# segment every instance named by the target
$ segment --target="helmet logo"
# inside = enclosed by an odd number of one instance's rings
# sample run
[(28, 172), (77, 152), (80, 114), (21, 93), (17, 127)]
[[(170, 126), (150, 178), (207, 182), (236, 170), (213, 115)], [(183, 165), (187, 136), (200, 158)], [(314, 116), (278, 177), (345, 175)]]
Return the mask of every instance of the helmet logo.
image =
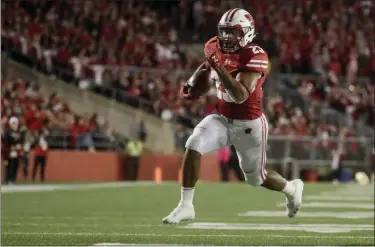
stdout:
[(254, 21), (250, 14), (245, 14), (244, 16), (251, 24), (252, 27), (254, 25)]

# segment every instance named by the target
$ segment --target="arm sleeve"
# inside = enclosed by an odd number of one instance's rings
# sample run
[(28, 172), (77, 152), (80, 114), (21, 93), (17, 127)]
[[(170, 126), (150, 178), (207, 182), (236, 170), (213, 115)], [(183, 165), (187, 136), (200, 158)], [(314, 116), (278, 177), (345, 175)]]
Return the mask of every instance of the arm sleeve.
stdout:
[(266, 74), (268, 70), (268, 66), (269, 62), (267, 55), (263, 54), (259, 54), (254, 56), (249, 59), (248, 60), (245, 65), (244, 68), (245, 71), (249, 71), (260, 72)]
[(204, 50), (207, 49), (205, 48), (211, 44), (216, 43), (217, 43), (217, 37), (216, 36), (212, 38), (207, 41), (204, 46)]

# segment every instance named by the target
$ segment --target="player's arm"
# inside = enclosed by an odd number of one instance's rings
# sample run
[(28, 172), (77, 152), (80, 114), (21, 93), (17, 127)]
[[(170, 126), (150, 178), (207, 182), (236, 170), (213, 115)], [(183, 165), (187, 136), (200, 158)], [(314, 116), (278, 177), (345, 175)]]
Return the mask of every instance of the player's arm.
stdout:
[(253, 71), (239, 72), (235, 78), (232, 77), (228, 71), (223, 65), (219, 65), (216, 69), (216, 71), (221, 81), (223, 86), (235, 103), (240, 104), (247, 100), (250, 94), (254, 91), (256, 86), (259, 79), (262, 75), (262, 73)]
[[(264, 68), (267, 61), (259, 60), (263, 57), (252, 57), (247, 64), (243, 66), (239, 63), (238, 58), (235, 58), (230, 55), (224, 55), (219, 51), (217, 42), (213, 39), (205, 44), (205, 48), (204, 50), (206, 59), (212, 68), (216, 71), (221, 82), (226, 91), (235, 103), (240, 104), (247, 100), (249, 96), (254, 90), (260, 77), (262, 76)], [(230, 67), (241, 70), (235, 78), (231, 75), (224, 64), (226, 64)], [(258, 52), (258, 50), (254, 51), (257, 53), (265, 53), (260, 47)]]

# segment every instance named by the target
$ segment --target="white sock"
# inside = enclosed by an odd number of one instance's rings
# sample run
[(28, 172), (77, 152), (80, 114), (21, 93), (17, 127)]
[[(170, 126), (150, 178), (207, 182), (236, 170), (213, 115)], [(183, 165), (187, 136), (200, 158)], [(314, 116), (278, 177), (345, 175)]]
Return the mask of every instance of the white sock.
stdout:
[(285, 186), (283, 190), (282, 191), (284, 194), (289, 195), (293, 195), (296, 189), (296, 188), (293, 182), (291, 181), (287, 181)]
[(193, 200), (195, 188), (183, 188), (182, 186), (181, 191), (181, 199), (180, 203), (191, 205), (193, 204)]

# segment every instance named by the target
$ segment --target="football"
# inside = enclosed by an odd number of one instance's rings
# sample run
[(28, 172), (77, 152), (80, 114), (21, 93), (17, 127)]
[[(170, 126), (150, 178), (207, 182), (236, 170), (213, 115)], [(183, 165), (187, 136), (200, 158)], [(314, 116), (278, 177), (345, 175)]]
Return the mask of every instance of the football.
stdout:
[(190, 92), (193, 96), (197, 96), (198, 97), (203, 95), (207, 93), (210, 89), (213, 84), (212, 80), (210, 78), (210, 70), (208, 69), (201, 69), (193, 74), (189, 79), (186, 84), (193, 85), (195, 86), (189, 87)]

